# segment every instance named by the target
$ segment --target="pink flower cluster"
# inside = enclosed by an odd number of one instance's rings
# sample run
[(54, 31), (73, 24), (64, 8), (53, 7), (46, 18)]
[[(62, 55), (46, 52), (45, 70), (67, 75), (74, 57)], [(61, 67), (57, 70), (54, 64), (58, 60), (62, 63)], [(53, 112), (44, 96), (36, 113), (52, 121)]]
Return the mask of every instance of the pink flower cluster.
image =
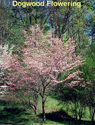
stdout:
[[(4, 66), (7, 67), (6, 74), (5, 82), (13, 84), (14, 86), (11, 87), (17, 88), (22, 86), (22, 87), (27, 84), (28, 86), (28, 84), (32, 85), (37, 84), (38, 80), (37, 79), (39, 78), (46, 83), (49, 79), (49, 83), (51, 84), (55, 82), (56, 83), (60, 83), (64, 82), (69, 79), (76, 78), (77, 80), (70, 83), (67, 83), (71, 86), (79, 84), (81, 80), (78, 76), (81, 72), (79, 71), (72, 73), (72, 69), (76, 69), (79, 66), (83, 64), (83, 60), (81, 56), (77, 56), (75, 52), (76, 45), (75, 42), (70, 40), (70, 38), (67, 42), (67, 45), (63, 45), (65, 44), (61, 41), (61, 39), (56, 38), (52, 38), (52, 35), (49, 33), (48, 35), (44, 35), (43, 31), (41, 31), (39, 27), (35, 28), (33, 26), (30, 28), (31, 34), (30, 36), (27, 32), (24, 32), (25, 38), (25, 45), (28, 47), (24, 47), (22, 51), (22, 57), (19, 56), (15, 54), (11, 55), (10, 55), (6, 53), (5, 56), (6, 57), (3, 61)], [(58, 74), (67, 72), (68, 70), (69, 72), (68, 77), (66, 78), (61, 81), (58, 80)], [(23, 61), (20, 61), (20, 57), (21, 59), (23, 56)]]

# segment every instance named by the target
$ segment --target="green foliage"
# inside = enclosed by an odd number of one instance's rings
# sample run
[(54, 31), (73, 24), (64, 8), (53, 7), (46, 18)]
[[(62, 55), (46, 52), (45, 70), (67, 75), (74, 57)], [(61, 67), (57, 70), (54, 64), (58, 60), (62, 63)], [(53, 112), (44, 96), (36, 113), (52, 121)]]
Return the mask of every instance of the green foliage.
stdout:
[(85, 54), (86, 60), (86, 61), (84, 65), (80, 68), (83, 73), (82, 76), (85, 80), (92, 82), (94, 79), (95, 81), (95, 70), (94, 72), (95, 64), (95, 45), (94, 44), (90, 46), (92, 47), (90, 48), (89, 49), (86, 55)]

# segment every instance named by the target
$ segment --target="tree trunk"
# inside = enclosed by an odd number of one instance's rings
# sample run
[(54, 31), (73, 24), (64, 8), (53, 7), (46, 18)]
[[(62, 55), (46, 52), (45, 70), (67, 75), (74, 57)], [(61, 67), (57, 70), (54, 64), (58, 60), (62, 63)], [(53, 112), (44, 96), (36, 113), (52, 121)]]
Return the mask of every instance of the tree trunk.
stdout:
[(92, 112), (92, 116), (91, 119), (93, 123), (94, 121), (94, 120), (95, 108)]
[(33, 16), (29, 15), (30, 24), (32, 25), (32, 17)]
[(94, 116), (92, 116), (91, 121), (94, 122)]
[(84, 117), (86, 117), (86, 105), (84, 108)]
[(34, 112), (36, 116), (37, 114), (37, 106), (34, 106)]
[(45, 111), (45, 102), (43, 97), (42, 99), (42, 108), (43, 120), (44, 122), (46, 120)]
[(80, 108), (79, 110), (79, 120), (81, 120), (82, 116), (82, 112)]
[(83, 107), (80, 101), (79, 113), (79, 119), (80, 121), (82, 117)]
[(77, 121), (77, 102), (75, 102), (75, 118)]
[(90, 117), (92, 122), (94, 122), (95, 109), (92, 108), (94, 107), (89, 107)]

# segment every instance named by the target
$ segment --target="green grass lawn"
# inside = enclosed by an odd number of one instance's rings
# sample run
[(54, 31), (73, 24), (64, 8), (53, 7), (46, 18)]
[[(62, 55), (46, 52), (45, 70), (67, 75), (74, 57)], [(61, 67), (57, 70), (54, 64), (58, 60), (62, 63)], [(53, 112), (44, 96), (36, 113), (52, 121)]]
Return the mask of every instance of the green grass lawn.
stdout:
[[(28, 105), (12, 103), (12, 105), (9, 101), (9, 103), (1, 100), (0, 103), (0, 124), (6, 124), (6, 123), (14, 125), (32, 125), (34, 123), (43, 123), (42, 118), (41, 111), (41, 99), (39, 98), (38, 110), (38, 114), (39, 115), (35, 116), (32, 110)], [(86, 112), (88, 113), (86, 117), (87, 118), (83, 118), (82, 121), (78, 121), (78, 120), (76, 121), (73, 117), (72, 113), (69, 110), (68, 114), (66, 111), (69, 106), (71, 105), (67, 104), (69, 105), (59, 105), (58, 100), (52, 99), (50, 96), (47, 100), (45, 107), (46, 111), (46, 122), (44, 122), (45, 125), (45, 123), (48, 124), (54, 124), (58, 125), (56, 124), (67, 125), (92, 125), (88, 116), (89, 116), (88, 110), (88, 108)], [(94, 122), (93, 125), (95, 125)]]

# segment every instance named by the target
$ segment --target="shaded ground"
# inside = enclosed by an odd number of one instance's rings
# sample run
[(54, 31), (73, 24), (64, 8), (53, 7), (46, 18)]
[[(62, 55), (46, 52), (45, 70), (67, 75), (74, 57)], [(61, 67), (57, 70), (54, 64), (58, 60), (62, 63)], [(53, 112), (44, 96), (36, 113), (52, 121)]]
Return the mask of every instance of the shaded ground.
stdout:
[(1, 101), (0, 99), (0, 123), (1, 125), (8, 124), (15, 124), (19, 123), (23, 121), (23, 122), (27, 122), (28, 120), (29, 119), (25, 118), (20, 117), (24, 114), (26, 115), (26, 112), (24, 108), (17, 107), (16, 104), (14, 107), (10, 105), (9, 107), (5, 101)]
[[(31, 108), (29, 111), (24, 105), (22, 109), (20, 106), (19, 106), (15, 104), (15, 106), (10, 105), (9, 107), (5, 101), (0, 101), (0, 125), (8, 124), (11, 125), (9, 124), (16, 125), (32, 125), (32, 123), (42, 123), (42, 114), (41, 114), (37, 116), (33, 115)], [(70, 116), (64, 111), (60, 110), (61, 111), (57, 111), (49, 113), (46, 114), (46, 122), (44, 122), (50, 124), (55, 123), (57, 125), (57, 123), (64, 125), (95, 125), (95, 122), (93, 123), (89, 121), (82, 121), (76, 120)]]
[(62, 110), (59, 111), (46, 114), (46, 118), (52, 121), (54, 121), (59, 122), (63, 124), (63, 123), (67, 125), (95, 125), (95, 122), (92, 123), (91, 121), (86, 121), (80, 120), (82, 121), (76, 120), (70, 116), (64, 111), (60, 111)]
[(25, 110), (24, 109), (12, 108), (5, 108), (2, 110), (0, 110), (0, 123), (8, 123), (12, 124), (10, 123), (14, 124), (19, 123), (23, 121), (24, 122), (28, 121), (29, 120), (25, 118), (21, 118), (21, 115), (25, 114)]

